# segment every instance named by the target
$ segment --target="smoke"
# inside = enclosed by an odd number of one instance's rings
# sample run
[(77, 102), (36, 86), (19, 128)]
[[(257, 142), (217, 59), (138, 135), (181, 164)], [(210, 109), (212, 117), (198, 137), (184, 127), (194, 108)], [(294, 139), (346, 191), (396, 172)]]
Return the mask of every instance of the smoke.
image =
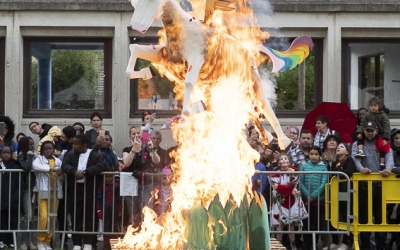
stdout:
[(259, 67), (258, 69), (260, 76), (263, 88), (264, 95), (268, 100), (273, 108), (276, 106), (277, 102), (276, 98), (277, 98), (276, 92), (275, 89), (277, 88), (277, 84), (275, 79), (271, 74), (270, 70), (265, 67)]
[(273, 12), (273, 8), (271, 4), (270, 4), (268, 0), (249, 0), (249, 5), (253, 10), (254, 13), (263, 13), (268, 15), (272, 15)]
[(283, 37), (279, 30), (280, 29), (263, 29), (263, 31), (266, 31), (270, 33), (271, 34), (270, 38), (263, 43), (263, 44), (272, 48), (276, 50), (283, 51), (287, 50), (290, 46), (291, 44), (288, 37)]

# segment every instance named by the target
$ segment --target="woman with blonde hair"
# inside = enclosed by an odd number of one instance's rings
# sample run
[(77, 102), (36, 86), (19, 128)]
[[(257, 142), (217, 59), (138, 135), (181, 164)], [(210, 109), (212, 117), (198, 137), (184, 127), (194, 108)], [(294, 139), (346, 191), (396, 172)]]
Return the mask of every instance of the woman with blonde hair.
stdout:
[(152, 196), (151, 193), (153, 186), (148, 184), (145, 173), (149, 171), (147, 162), (151, 162), (157, 164), (160, 162), (160, 158), (156, 151), (154, 151), (151, 139), (146, 146), (142, 144), (142, 131), (140, 127), (136, 126), (132, 126), (129, 131), (129, 135), (131, 146), (123, 148), (123, 161), (124, 165), (120, 168), (120, 172), (132, 172), (132, 176), (136, 178), (138, 182), (138, 196), (127, 196), (124, 201), (128, 210), (129, 218), (129, 223), (133, 223), (137, 227), (141, 222), (141, 210), (144, 205), (146, 205), (152, 208), (152, 204), (150, 201)]

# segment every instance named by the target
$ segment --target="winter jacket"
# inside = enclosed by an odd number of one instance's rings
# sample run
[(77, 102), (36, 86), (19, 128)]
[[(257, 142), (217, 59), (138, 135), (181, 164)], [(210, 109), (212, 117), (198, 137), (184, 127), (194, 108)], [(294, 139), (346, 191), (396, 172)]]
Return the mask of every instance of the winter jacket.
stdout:
[[(352, 148), (352, 157), (356, 165), (357, 171), (361, 172), (365, 167), (370, 169), (372, 171), (370, 172), (378, 173), (380, 170), (379, 166), (380, 162), (380, 157), (379, 152), (376, 151), (376, 141), (375, 139), (371, 141), (366, 139), (364, 141), (364, 154), (368, 156), (366, 157), (361, 159), (357, 158), (355, 158), (356, 153), (357, 155), (358, 149), (357, 142), (353, 143)], [(385, 156), (385, 167), (391, 169), (394, 167), (392, 150), (390, 150)]]
[(385, 140), (389, 140), (390, 138), (390, 131), (391, 133), (390, 122), (388, 116), (382, 111), (375, 113), (368, 111), (365, 115), (361, 122), (360, 126), (357, 129), (357, 134), (359, 133), (363, 134), (364, 132), (363, 133), (364, 128), (369, 121), (375, 121), (377, 124), (379, 130), (379, 134), (382, 134)]
[[(353, 158), (352, 157), (348, 157), (344, 162), (343, 164), (337, 163), (338, 164), (333, 164), (331, 168), (331, 171), (336, 171), (345, 173), (350, 179), (354, 173), (357, 172), (357, 169)], [(339, 191), (342, 192), (346, 192), (347, 190), (347, 182), (340, 182), (339, 185)], [(342, 175), (339, 175), (340, 180), (341, 179), (345, 179), (346, 178)], [(352, 187), (352, 181), (350, 184), (351, 184)]]
[(36, 178), (35, 173), (31, 172), (32, 170), (32, 164), (36, 157), (35, 153), (32, 151), (28, 151), (26, 155), (25, 156), (21, 150), (18, 154), (18, 161), (22, 169), (23, 169), (27, 172), (25, 175), (25, 188), (29, 189), (28, 188), (30, 183), (30, 191), (32, 191), (34, 187), (36, 182)]
[[(253, 189), (253, 191), (255, 187), (256, 192), (260, 194), (262, 194), (266, 188), (268, 184), (268, 178), (266, 174), (254, 174), (252, 177)], [(261, 171), (266, 171), (266, 169), (265, 165), (260, 162), (259, 162), (255, 165), (255, 169)], [(256, 185), (254, 184), (258, 181), (256, 180), (260, 180), (260, 185)]]
[(393, 171), (395, 167), (397, 170), (395, 171), (398, 172), (400, 171), (398, 168), (400, 168), (400, 147), (396, 147), (394, 143), (394, 136), (399, 133), (400, 133), (400, 130), (395, 128), (391, 132), (391, 140), (390, 138), (391, 147), (393, 155), (394, 166)]
[[(36, 175), (36, 188), (39, 192), (40, 193), (48, 193), (49, 189), (49, 184), (50, 186), (49, 180), (50, 166), (47, 158), (43, 156), (38, 156), (33, 162), (32, 166), (33, 170), (39, 171), (35, 173)], [(56, 184), (55, 188), (57, 189), (57, 196), (58, 200), (63, 198), (63, 194), (62, 185), (60, 178), (56, 178)], [(53, 156), (55, 160), (55, 164), (54, 169), (58, 169), (61, 168), (62, 162), (57, 158)], [(53, 188), (55, 187), (50, 187), (50, 191)]]
[(85, 134), (89, 137), (89, 141), (88, 148), (92, 149), (95, 148), (96, 144), (96, 140), (99, 135), (99, 132), (98, 132), (93, 129), (91, 129), (85, 132)]
[[(17, 210), (19, 209), (18, 205), (20, 200), (22, 200), (24, 189), (24, 172), (0, 172), (1, 176), (1, 201), (0, 207), (1, 205), (1, 210)], [(11, 160), (7, 162), (0, 161), (0, 165), (2, 170), (13, 169), (22, 169), (17, 161)], [(20, 174), (22, 175), (20, 179)]]
[[(300, 180), (300, 187), (302, 196), (305, 200), (309, 196), (314, 200), (322, 201), (325, 199), (324, 194), (324, 189), (325, 185), (328, 181), (328, 174), (308, 174), (302, 173)], [(300, 171), (327, 171), (327, 164), (323, 161), (319, 161), (318, 163), (314, 163), (310, 160), (304, 164), (300, 167)]]
[[(86, 189), (94, 189), (94, 176), (106, 170), (105, 161), (102, 155), (92, 150), (89, 156), (86, 167), (85, 174)], [(75, 172), (77, 172), (80, 154), (73, 151), (71, 151), (67, 154), (66, 154), (62, 163), (62, 168), (63, 172), (67, 174), (67, 184), (69, 189), (71, 188), (73, 189), (75, 185)]]
[(56, 126), (52, 126), (48, 131), (47, 135), (40, 139), (39, 143), (38, 144), (38, 150), (37, 154), (40, 155), (41, 147), (42, 143), (46, 141), (50, 141), (54, 144), (56, 143), (54, 139), (55, 137), (60, 136), (62, 132), (60, 128)]

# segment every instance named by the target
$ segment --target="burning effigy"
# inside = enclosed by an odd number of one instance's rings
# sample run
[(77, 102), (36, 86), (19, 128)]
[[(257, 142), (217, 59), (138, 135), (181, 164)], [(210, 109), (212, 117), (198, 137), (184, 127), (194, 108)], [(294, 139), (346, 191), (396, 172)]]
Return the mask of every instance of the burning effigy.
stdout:
[(258, 65), (268, 59), (274, 63), (273, 71), (285, 70), (294, 67), (305, 59), (312, 48), (312, 40), (304, 37), (295, 40), (290, 48), (283, 53), (261, 45), (269, 36), (267, 32), (261, 31), (251, 9), (246, 0), (183, 0), (179, 3), (175, 0), (132, 0), (132, 5), (135, 9), (131, 22), (132, 29), (145, 33), (155, 19), (161, 19), (164, 28), (159, 32), (160, 40), (158, 45), (130, 44), (131, 55), (126, 72), (129, 77), (148, 79), (153, 76), (152, 70), (146, 68), (135, 71), (135, 65), (138, 58), (150, 61), (160, 74), (175, 82), (174, 91), (177, 99), (183, 101), (182, 115), (184, 122), (172, 126), (173, 137), (178, 143), (178, 148), (173, 155), (175, 162), (172, 166), (175, 182), (171, 187), (173, 195), (170, 208), (158, 217), (155, 212), (145, 206), (143, 210), (144, 217), (140, 229), (130, 227), (124, 238), (119, 242), (118, 247), (128, 249), (269, 249), (268, 212), (264, 199), (252, 190), (251, 178), (255, 173), (254, 165), (259, 159), (260, 155), (248, 144), (245, 132), (246, 125), (250, 121), (254, 121), (266, 146), (272, 139), (272, 135), (263, 128), (259, 120), (260, 114), (264, 115), (266, 119), (277, 134), (280, 148), (283, 149), (291, 142), (284, 134), (271, 106), (275, 101), (274, 86), (267, 71), (261, 78), (257, 69)]

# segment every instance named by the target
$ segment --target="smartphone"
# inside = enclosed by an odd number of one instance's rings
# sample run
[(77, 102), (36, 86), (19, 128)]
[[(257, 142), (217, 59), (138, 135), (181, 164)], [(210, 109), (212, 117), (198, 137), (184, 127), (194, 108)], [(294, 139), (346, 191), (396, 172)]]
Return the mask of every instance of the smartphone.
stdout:
[(288, 137), (290, 138), (290, 128), (292, 127), (288, 126), (285, 126), (284, 130), (284, 134)]
[(275, 144), (271, 143), (270, 146), (271, 151), (273, 152), (278, 151), (279, 153), (279, 148), (278, 144)]
[(0, 135), (3, 136), (5, 131), (5, 123), (4, 122), (0, 122)]
[(100, 130), (99, 132), (99, 136), (103, 136), (104, 138), (105, 134), (105, 131), (104, 130)]

